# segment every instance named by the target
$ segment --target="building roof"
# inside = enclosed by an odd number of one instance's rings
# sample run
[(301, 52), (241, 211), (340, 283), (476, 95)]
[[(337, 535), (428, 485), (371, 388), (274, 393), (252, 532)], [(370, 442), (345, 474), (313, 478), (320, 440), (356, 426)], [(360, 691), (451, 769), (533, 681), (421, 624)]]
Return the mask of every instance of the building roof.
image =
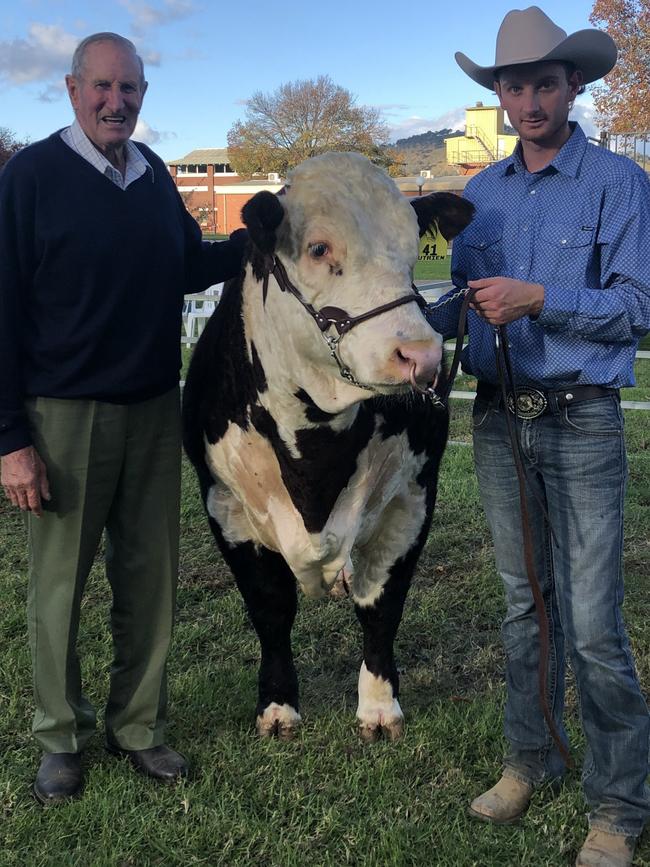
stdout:
[(172, 166), (195, 165), (210, 165), (227, 164), (229, 161), (227, 148), (206, 148), (202, 149), (194, 149), (185, 156), (178, 159), (168, 160), (166, 164)]

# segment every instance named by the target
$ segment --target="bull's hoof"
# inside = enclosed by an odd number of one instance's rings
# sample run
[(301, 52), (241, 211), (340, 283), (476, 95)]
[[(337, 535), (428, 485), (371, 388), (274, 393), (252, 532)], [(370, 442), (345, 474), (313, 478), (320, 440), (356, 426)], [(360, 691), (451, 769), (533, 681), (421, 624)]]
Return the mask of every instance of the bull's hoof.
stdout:
[(272, 703), (265, 708), (263, 713), (257, 716), (256, 723), (256, 730), (258, 735), (263, 738), (277, 737), (282, 740), (292, 740), (302, 723), (300, 714), (291, 706), (287, 704), (280, 705), (276, 703)]
[(374, 742), (381, 737), (393, 741), (398, 739), (402, 736), (404, 728), (404, 717), (398, 701), (394, 696), (392, 685), (389, 680), (369, 672), (364, 662), (361, 667), (358, 686), (359, 702), (357, 710), (360, 737), (367, 742)]
[(390, 722), (382, 723), (371, 723), (364, 721), (359, 721), (359, 727), (358, 729), (360, 737), (365, 743), (373, 743), (377, 741), (381, 738), (392, 741), (398, 740), (403, 736), (404, 730), (404, 718), (399, 718)]

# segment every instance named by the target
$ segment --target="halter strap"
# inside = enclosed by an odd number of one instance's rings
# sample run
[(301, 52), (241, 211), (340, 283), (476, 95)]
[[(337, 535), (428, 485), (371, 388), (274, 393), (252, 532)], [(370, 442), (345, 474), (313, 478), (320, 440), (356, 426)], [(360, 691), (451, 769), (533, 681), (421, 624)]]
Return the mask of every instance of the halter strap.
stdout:
[[(270, 272), (276, 280), (281, 290), (288, 292), (296, 297), (316, 322), (321, 332), (325, 332), (333, 325), (339, 336), (343, 336), (358, 324), (382, 313), (406, 303), (415, 302), (423, 309), (426, 305), (426, 301), (419, 293), (417, 289), (413, 284), (413, 294), (407, 295), (386, 303), (357, 316), (352, 316), (341, 308), (330, 306), (324, 307), (319, 310), (307, 301), (299, 290), (292, 284), (282, 263), (278, 258), (274, 256), (274, 265)], [(265, 297), (268, 283), (268, 273), (265, 277), (264, 292)]]

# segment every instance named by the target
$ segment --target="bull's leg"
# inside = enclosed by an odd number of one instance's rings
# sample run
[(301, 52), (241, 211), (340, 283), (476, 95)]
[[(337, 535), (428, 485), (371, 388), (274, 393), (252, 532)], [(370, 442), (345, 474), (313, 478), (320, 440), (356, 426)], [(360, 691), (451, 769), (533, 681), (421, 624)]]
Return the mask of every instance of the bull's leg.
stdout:
[(298, 684), (291, 647), (291, 632), (297, 608), (297, 595), (295, 578), (281, 556), (266, 549), (255, 549), (251, 542), (231, 548), (222, 547), (224, 556), (232, 570), (260, 642), (261, 656), (258, 683), (258, 702), (256, 710), (256, 727), (259, 735), (265, 737), (276, 735), (284, 739), (292, 738), (300, 724)]
[(360, 735), (365, 741), (374, 741), (382, 734), (392, 740), (399, 738), (403, 731), (404, 717), (398, 700), (399, 682), (393, 649), (394, 641), (400, 621), (412, 571), (404, 568), (405, 562), (401, 561), (390, 570), (389, 575), (381, 590), (376, 585), (373, 592), (368, 586), (368, 594), (355, 596), (355, 609), (363, 630), (363, 660), (359, 674), (357, 715)]

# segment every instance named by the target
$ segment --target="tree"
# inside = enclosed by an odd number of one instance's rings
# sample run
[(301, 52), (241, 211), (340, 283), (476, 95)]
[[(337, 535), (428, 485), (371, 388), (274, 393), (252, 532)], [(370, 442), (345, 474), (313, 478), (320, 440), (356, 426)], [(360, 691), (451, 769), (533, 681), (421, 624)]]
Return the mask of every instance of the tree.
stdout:
[(384, 149), (384, 156), (385, 162), (379, 163), (385, 166), (390, 176), (394, 178), (408, 175), (408, 154), (403, 150), (399, 149), (393, 145)]
[(291, 168), (307, 158), (329, 151), (355, 151), (366, 155), (375, 162), (385, 165), (391, 161), (385, 150), (387, 131), (376, 108), (355, 105), (355, 99), (349, 91), (337, 85), (326, 75), (312, 80), (301, 80), (281, 85), (275, 92), (268, 94), (257, 91), (246, 103), (246, 116), (244, 120), (236, 122), (228, 133), (229, 162), (240, 175), (249, 176), (259, 172), (277, 172), (283, 175)]
[(593, 89), (594, 101), (599, 117), (609, 131), (616, 133), (638, 131), (644, 132), (650, 130), (650, 0), (595, 0), (590, 19), (592, 24), (607, 31), (618, 47), (618, 60), (616, 66), (605, 78), (603, 83)]
[(1, 171), (12, 155), (24, 147), (27, 143), (16, 140), (15, 136), (8, 128), (0, 127), (0, 169)]

